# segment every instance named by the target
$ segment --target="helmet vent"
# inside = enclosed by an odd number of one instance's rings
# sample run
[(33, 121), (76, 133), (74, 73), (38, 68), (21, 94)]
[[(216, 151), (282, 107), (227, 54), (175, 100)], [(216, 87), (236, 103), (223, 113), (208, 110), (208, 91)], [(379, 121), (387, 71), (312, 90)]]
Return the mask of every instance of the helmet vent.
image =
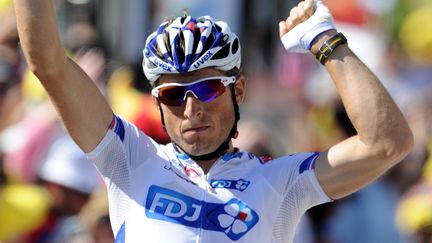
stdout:
[(239, 41), (237, 38), (233, 41), (231, 50), (232, 54), (238, 53), (237, 52), (239, 49)]
[(197, 48), (200, 41), (201, 34), (200, 31), (195, 30), (193, 33), (194, 33), (194, 42), (192, 50), (193, 55), (197, 54), (196, 53)]
[(176, 45), (176, 49), (175, 51), (177, 54), (177, 59), (179, 63), (180, 64), (184, 63), (185, 59), (184, 41), (184, 37), (183, 32), (180, 32), (179, 35), (179, 40)]
[(212, 45), (215, 40), (214, 35), (209, 35), (206, 41), (200, 56), (201, 56), (207, 52), (212, 46)]
[(226, 45), (223, 47), (216, 53), (214, 55), (211, 59), (214, 60), (226, 58), (229, 54), (230, 50), (230, 45)]
[(222, 32), (222, 28), (217, 24), (215, 24), (215, 28), (217, 29), (217, 32)]

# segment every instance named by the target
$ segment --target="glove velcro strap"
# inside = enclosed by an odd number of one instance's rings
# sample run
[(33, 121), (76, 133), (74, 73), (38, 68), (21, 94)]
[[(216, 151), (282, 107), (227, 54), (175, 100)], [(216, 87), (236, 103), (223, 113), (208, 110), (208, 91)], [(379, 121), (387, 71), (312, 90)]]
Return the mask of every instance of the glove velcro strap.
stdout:
[(340, 32), (335, 35), (329, 39), (325, 41), (321, 47), (319, 49), (317, 54), (316, 55), (317, 60), (323, 65), (324, 65), (326, 61), (337, 47), (348, 42), (347, 41), (346, 37)]

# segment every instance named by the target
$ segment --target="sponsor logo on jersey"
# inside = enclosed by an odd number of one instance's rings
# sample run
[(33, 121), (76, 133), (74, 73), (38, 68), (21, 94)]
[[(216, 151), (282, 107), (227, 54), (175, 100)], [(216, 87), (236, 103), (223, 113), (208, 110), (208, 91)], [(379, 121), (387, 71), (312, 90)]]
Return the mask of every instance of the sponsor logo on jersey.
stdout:
[(266, 164), (271, 161), (273, 160), (273, 158), (269, 156), (262, 156), (258, 158), (260, 159), (259, 160), (261, 164)]
[(145, 215), (150, 218), (196, 228), (201, 228), (207, 230), (222, 232), (230, 239), (235, 241), (241, 238), (251, 230), (259, 220), (258, 214), (246, 204), (238, 199), (234, 198), (223, 204), (215, 203), (211, 203), (199, 200), (172, 190), (153, 185), (149, 189), (145, 206)]
[(175, 175), (181, 179), (182, 179), (194, 185), (196, 185), (198, 184), (192, 181), (187, 178), (186, 178), (178, 172), (171, 166), (167, 165), (166, 165), (165, 164), (163, 168), (168, 171), (170, 171), (175, 174)]
[(186, 173), (189, 177), (194, 179), (201, 178), (201, 173), (196, 169), (190, 166), (186, 165), (185, 164), (184, 169)]
[(247, 181), (243, 179), (235, 180), (227, 180), (219, 179), (221, 180), (213, 179), (209, 181), (212, 188), (223, 188), (235, 190), (243, 191), (250, 185), (250, 181)]

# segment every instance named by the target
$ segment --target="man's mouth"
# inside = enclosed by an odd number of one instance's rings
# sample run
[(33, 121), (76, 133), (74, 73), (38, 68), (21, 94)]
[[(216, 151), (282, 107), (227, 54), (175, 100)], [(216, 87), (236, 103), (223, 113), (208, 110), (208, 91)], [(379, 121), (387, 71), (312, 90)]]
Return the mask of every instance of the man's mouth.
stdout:
[(200, 126), (185, 127), (187, 128), (183, 130), (183, 135), (186, 140), (195, 139), (198, 137), (196, 136), (200, 136), (204, 134), (209, 130), (210, 126), (206, 125), (198, 125)]
[(185, 129), (185, 130), (182, 132), (186, 134), (187, 133), (198, 133), (204, 131), (208, 128), (210, 127), (207, 126), (201, 126), (197, 127), (194, 127)]

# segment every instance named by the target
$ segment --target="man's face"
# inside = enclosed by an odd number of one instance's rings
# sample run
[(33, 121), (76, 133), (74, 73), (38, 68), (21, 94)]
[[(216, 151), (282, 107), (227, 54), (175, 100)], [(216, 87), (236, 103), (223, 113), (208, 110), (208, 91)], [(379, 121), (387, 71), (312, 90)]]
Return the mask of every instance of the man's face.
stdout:
[[(188, 153), (195, 156), (209, 153), (214, 151), (228, 136), (234, 122), (234, 110), (229, 85), (223, 94), (212, 101), (206, 103), (197, 99), (190, 93), (181, 106), (169, 106), (161, 103), (166, 129), (171, 139)], [(184, 75), (163, 75), (160, 77), (159, 84), (170, 83), (189, 83), (203, 78), (217, 76), (225, 76), (218, 70), (210, 68), (206, 68)], [(243, 75), (237, 79), (236, 86), (236, 96), (238, 103), (241, 103), (244, 97), (245, 81)]]

